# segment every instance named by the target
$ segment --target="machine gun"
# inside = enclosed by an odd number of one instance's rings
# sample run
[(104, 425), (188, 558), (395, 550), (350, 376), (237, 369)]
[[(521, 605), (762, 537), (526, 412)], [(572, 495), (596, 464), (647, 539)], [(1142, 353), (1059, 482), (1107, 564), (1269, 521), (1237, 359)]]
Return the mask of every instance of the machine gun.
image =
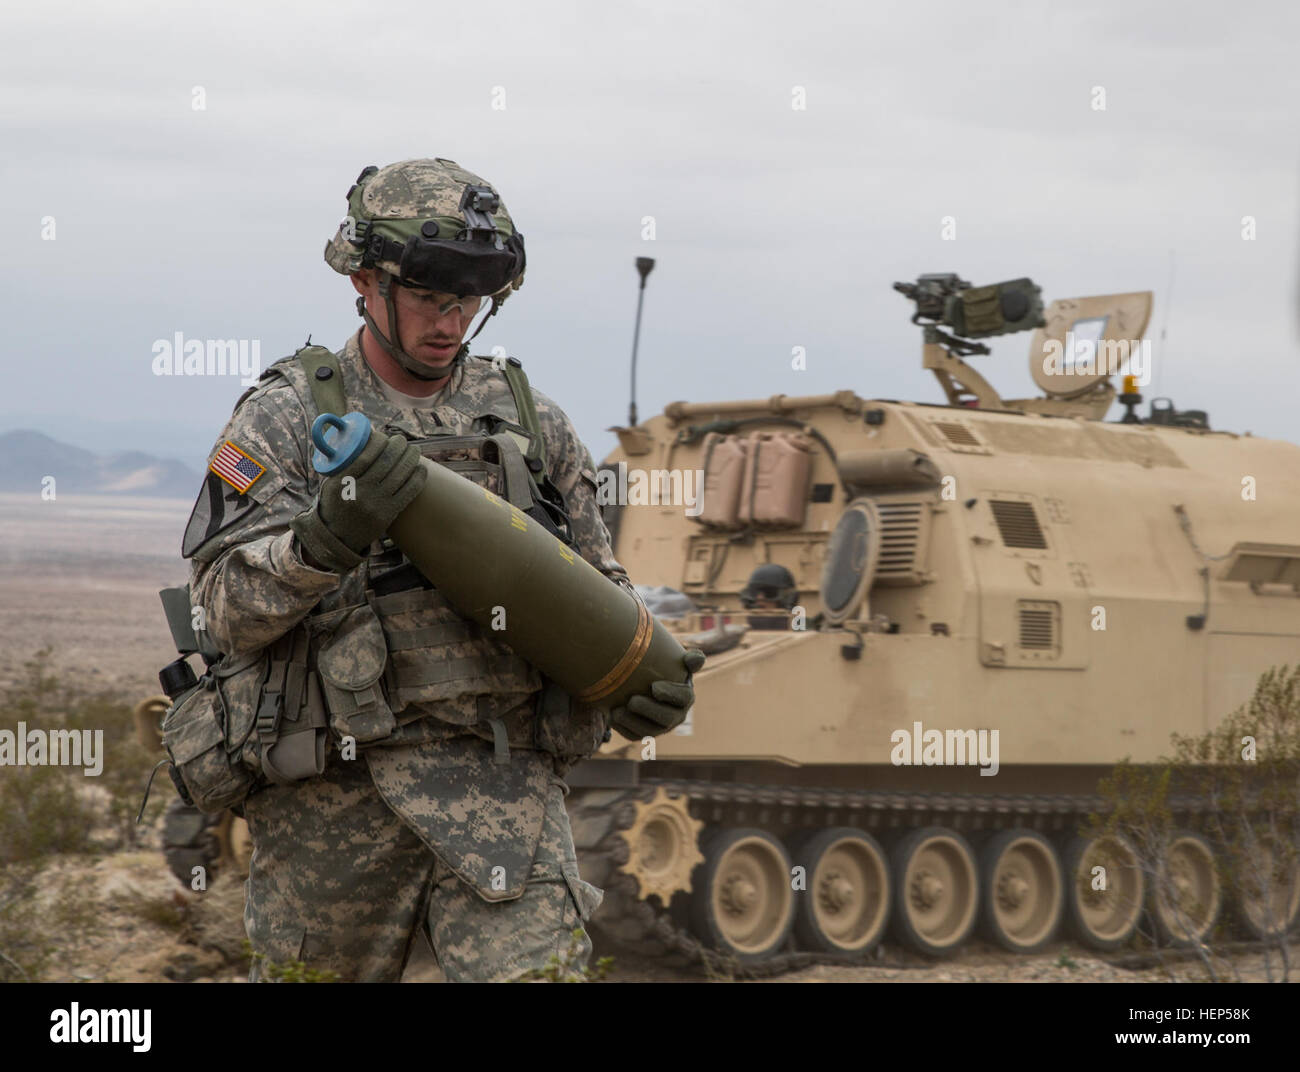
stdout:
[[(1135, 421), (1133, 406), (1142, 399), (1137, 389), (1150, 365), (1150, 343), (1143, 340), (1153, 300), (1150, 291), (1055, 300), (1045, 310), (1038, 285), (1026, 277), (977, 288), (953, 273), (922, 274), (914, 283), (896, 282), (893, 287), (915, 304), (912, 321), (923, 328), (923, 366), (933, 371), (951, 405), (1102, 420), (1117, 395), (1111, 380), (1127, 362), (1131, 374), (1140, 366), (1141, 374), (1125, 376), (1126, 421)], [(1030, 346), (1030, 373), (1045, 397), (1007, 400), (964, 358), (991, 353), (987, 345), (972, 340), (1033, 330)], [(1179, 423), (1161, 411), (1152, 413), (1151, 423)]]

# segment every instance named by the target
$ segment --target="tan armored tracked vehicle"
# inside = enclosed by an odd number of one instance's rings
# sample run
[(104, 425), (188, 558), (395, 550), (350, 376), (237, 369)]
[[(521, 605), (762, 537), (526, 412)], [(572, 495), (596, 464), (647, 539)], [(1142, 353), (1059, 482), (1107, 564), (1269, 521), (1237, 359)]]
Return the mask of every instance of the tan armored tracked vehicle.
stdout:
[[(621, 446), (603, 463), (601, 486), (627, 492), (605, 511), (618, 557), (638, 584), (671, 588), (680, 608), (658, 611), (669, 626), (711, 652), (688, 724), (650, 744), (615, 740), (571, 773), (570, 808), (584, 876), (608, 890), (593, 929), (626, 948), (698, 958), (708, 946), (747, 964), (786, 964), (801, 951), (861, 958), (887, 933), (927, 955), (955, 952), (977, 928), (1010, 951), (1037, 951), (1066, 925), (1081, 942), (1106, 950), (1128, 942), (1145, 908), (1166, 939), (1190, 944), (1208, 934), (1225, 906), (1211, 846), (1190, 807), (1164, 864), (1175, 876), (1175, 900), (1147, 897), (1147, 881), (1123, 842), (1079, 837), (1080, 821), (1096, 807), (1098, 778), (1126, 755), (1141, 764), (1168, 751), (1171, 732), (1202, 733), (1249, 696), (1261, 671), (1300, 659), (1300, 446), (1209, 429), (1205, 414), (1154, 400), (1148, 419), (1137, 416), (1138, 376), (1124, 378), (1124, 420), (1105, 423), (1121, 361), (1140, 374), (1149, 368), (1149, 292), (1043, 303), (1029, 279), (976, 289), (950, 275), (895, 286), (915, 303), (925, 363), (944, 387), (946, 405), (867, 399), (855, 393), (718, 402), (677, 402), (643, 424), (617, 429)], [(1045, 398), (1004, 400), (965, 359), (989, 350), (971, 339), (1031, 329), (1031, 371)], [(1295, 921), (1300, 885), (1292, 868), (1281, 899), (1238, 906), (1260, 934)], [(798, 597), (756, 601), (755, 570), (785, 568)], [(689, 510), (690, 474), (703, 472), (703, 501)], [(1087, 880), (1098, 862), (1111, 868), (1105, 893)]]

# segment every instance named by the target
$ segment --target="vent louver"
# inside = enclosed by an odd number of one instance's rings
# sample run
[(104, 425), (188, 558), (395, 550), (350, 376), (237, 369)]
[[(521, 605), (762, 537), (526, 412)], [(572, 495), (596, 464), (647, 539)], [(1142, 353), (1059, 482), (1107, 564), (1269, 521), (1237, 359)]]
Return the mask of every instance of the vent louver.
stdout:
[(1055, 647), (1054, 628), (1054, 616), (1052, 611), (1044, 609), (1030, 609), (1022, 607), (1020, 611), (1019, 632), (1019, 646), (1024, 649), (1043, 650), (1050, 650)]
[(1003, 544), (1008, 548), (1047, 549), (1046, 539), (1031, 503), (1022, 501), (992, 500), (990, 504)]
[(934, 421), (934, 425), (944, 436), (949, 442), (959, 446), (978, 447), (983, 445), (979, 439), (964, 425), (956, 422)]
[(881, 523), (881, 541), (876, 578), (908, 576), (915, 571), (923, 508), (921, 503), (904, 502), (900, 503), (877, 503), (877, 509)]

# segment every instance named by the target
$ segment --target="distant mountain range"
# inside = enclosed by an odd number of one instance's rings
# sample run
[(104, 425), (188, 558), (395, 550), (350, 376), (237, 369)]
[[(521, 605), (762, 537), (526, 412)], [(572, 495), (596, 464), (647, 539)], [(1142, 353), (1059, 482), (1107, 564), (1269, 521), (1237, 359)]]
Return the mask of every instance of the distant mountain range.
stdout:
[(44, 476), (54, 476), (57, 491), (193, 499), (198, 493), (202, 476), (179, 462), (134, 451), (102, 455), (58, 441), (37, 431), (21, 429), (0, 434), (0, 492), (40, 492)]

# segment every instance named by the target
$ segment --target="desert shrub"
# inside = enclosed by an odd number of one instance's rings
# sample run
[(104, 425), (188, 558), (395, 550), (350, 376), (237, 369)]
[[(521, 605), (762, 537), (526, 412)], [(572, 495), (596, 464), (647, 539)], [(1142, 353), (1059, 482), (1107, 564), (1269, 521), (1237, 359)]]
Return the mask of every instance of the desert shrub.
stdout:
[[(1120, 763), (1100, 785), (1104, 806), (1091, 818), (1086, 834), (1120, 836), (1134, 852), (1150, 889), (1161, 891), (1178, 912), (1179, 899), (1171, 873), (1160, 864), (1179, 829), (1190, 826), (1209, 840), (1213, 848), (1217, 872), (1228, 903), (1240, 904), (1244, 897), (1273, 904), (1281, 916), (1283, 905), (1293, 903), (1300, 883), (1300, 664), (1273, 668), (1260, 677), (1252, 698), (1203, 735), (1172, 735), (1171, 754), (1152, 764)], [(1222, 945), (1231, 935), (1232, 914), (1224, 913), (1209, 940), (1195, 947), (1210, 979), (1217, 980), (1236, 971), (1222, 956)], [(1266, 975), (1286, 980), (1290, 972), (1290, 951), (1286, 931), (1282, 927), (1255, 937), (1262, 944)], [(1142, 937), (1156, 947), (1154, 932), (1145, 931)]]

